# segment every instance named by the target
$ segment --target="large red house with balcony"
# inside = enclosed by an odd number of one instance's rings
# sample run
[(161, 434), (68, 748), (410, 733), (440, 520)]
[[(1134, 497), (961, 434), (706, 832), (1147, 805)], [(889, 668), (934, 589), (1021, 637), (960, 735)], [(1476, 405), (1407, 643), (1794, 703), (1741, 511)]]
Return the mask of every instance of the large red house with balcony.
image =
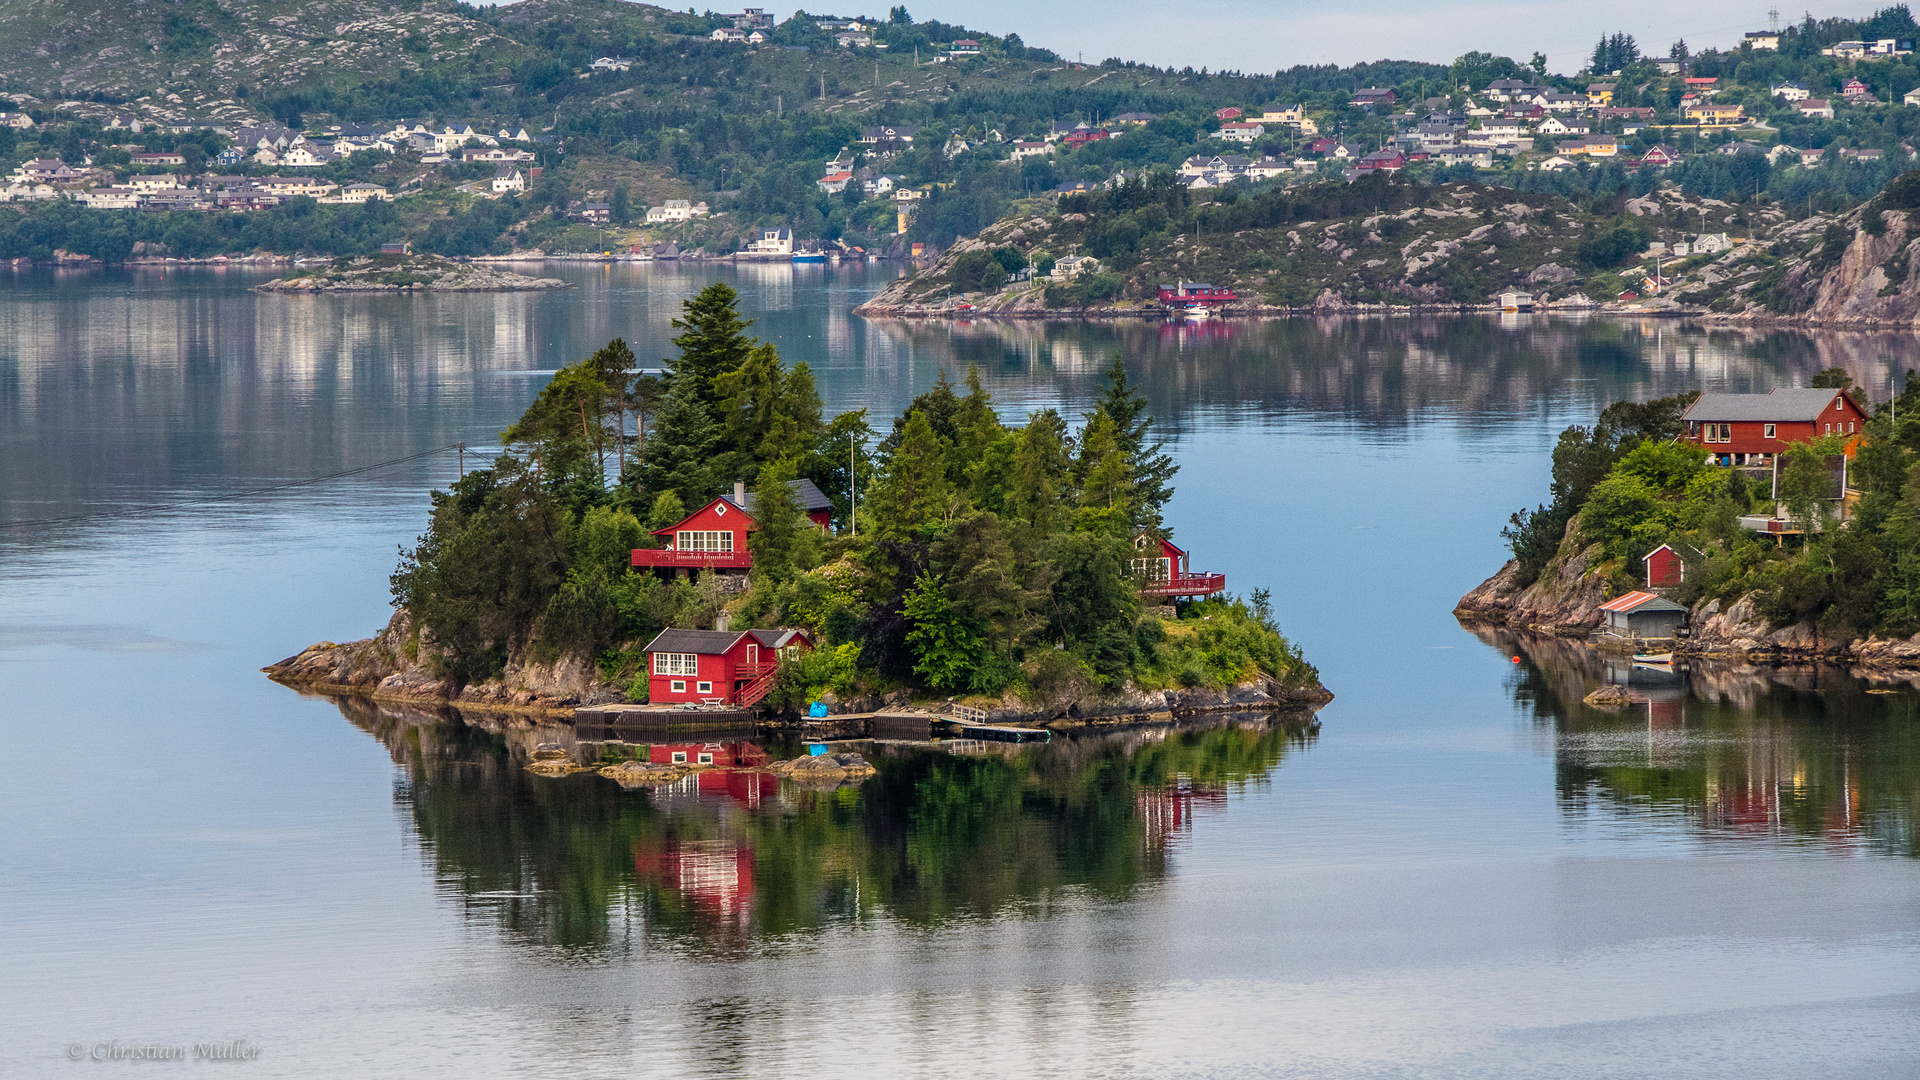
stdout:
[[(695, 577), (702, 570), (721, 574), (744, 573), (753, 565), (747, 541), (749, 533), (759, 526), (753, 516), (755, 494), (736, 481), (732, 495), (716, 498), (677, 524), (653, 532), (667, 539), (664, 549), (632, 549), (631, 566), (664, 570), (671, 576)], [(832, 503), (810, 479), (791, 481), (788, 486), (795, 504), (812, 523), (823, 529), (829, 528)]]
[(1828, 388), (1779, 390), (1764, 394), (1702, 394), (1684, 414), (1687, 425), (1684, 439), (1701, 447), (1722, 465), (1768, 465), (1791, 444), (1831, 435), (1846, 437), (1849, 458), (1868, 417), (1846, 390)]
[(1171, 308), (1212, 308), (1223, 307), (1239, 298), (1230, 288), (1206, 283), (1181, 282), (1176, 284), (1161, 284), (1158, 288), (1158, 298), (1161, 303)]
[(746, 708), (758, 704), (771, 688), (778, 664), (784, 656), (812, 650), (812, 641), (805, 631), (796, 629), (764, 629), (740, 631), (713, 631), (670, 628), (662, 631), (646, 648), (649, 658), (649, 704), (713, 704)]
[(1225, 576), (1220, 574), (1192, 573), (1188, 566), (1188, 553), (1164, 537), (1147, 531), (1135, 537), (1136, 556), (1133, 561), (1133, 569), (1142, 582), (1141, 591), (1144, 595), (1163, 598), (1202, 597), (1225, 591)]

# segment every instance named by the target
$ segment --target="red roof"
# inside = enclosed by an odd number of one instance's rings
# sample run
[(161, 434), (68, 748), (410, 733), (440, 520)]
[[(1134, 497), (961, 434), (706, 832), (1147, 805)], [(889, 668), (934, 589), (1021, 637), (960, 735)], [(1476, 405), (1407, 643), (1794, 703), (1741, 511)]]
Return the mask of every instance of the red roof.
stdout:
[(1601, 605), (1600, 610), (1615, 612), (1630, 612), (1649, 602), (1662, 599), (1655, 594), (1642, 591), (1634, 591), (1622, 595)]

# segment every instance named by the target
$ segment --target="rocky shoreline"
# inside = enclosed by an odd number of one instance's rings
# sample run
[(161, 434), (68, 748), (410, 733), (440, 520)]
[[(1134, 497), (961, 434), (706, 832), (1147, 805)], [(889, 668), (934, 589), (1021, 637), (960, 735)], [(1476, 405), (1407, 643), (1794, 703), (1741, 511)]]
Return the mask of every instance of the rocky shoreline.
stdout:
[[(1513, 561), (1462, 597), (1452, 613), (1463, 623), (1566, 638), (1588, 639), (1604, 620), (1599, 606), (1619, 593), (1599, 566), (1601, 545), (1582, 548), (1575, 541), (1580, 521), (1570, 521), (1565, 541), (1536, 582), (1523, 588), (1517, 582), (1518, 564)], [(1698, 601), (1689, 608), (1688, 637), (1675, 640), (1672, 651), (1678, 655), (1776, 665), (1819, 661), (1891, 668), (1920, 668), (1920, 633), (1908, 639), (1826, 637), (1811, 620), (1775, 628), (1748, 595), (1726, 604), (1717, 599)]]
[[(419, 658), (423, 647), (410, 614), (401, 609), (375, 637), (342, 643), (321, 642), (261, 670), (276, 682), (298, 689), (417, 705), (451, 705), (466, 709), (570, 716), (577, 707), (623, 703), (627, 698), (622, 688), (602, 681), (592, 658), (564, 656), (547, 664), (513, 656), (500, 676), (482, 683), (464, 684), (435, 675)], [(992, 723), (1066, 726), (1167, 715), (1177, 716), (1230, 711), (1314, 711), (1334, 699), (1322, 684), (1292, 688), (1262, 677), (1231, 688), (1152, 691), (1132, 689), (1047, 702), (1027, 702), (1010, 695), (996, 701), (967, 701), (983, 708)], [(908, 695), (898, 693), (843, 701), (826, 694), (830, 717), (910, 705)]]

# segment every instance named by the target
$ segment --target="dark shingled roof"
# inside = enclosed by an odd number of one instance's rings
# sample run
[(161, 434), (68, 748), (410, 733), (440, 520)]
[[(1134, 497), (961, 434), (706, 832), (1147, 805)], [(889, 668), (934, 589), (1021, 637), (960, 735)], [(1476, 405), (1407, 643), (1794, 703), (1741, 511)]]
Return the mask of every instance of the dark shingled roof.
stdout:
[(796, 637), (806, 639), (805, 631), (792, 628), (758, 629), (743, 631), (722, 631), (669, 628), (661, 631), (646, 647), (645, 652), (692, 653), (706, 655), (724, 654), (745, 636), (750, 636), (763, 646), (778, 648), (791, 644)]
[[(804, 514), (820, 510), (832, 508), (833, 502), (809, 479), (799, 479), (788, 483), (788, 487), (795, 503)], [(756, 497), (755, 492), (747, 492), (741, 509), (753, 514)], [(727, 500), (731, 504), (734, 500), (728, 495)]]
[(1815, 421), (1831, 405), (1838, 390), (1829, 388), (1776, 390), (1766, 394), (1737, 394), (1715, 393), (1704, 394), (1685, 412), (1685, 419), (1692, 421)]
[(650, 653), (659, 652), (692, 653), (712, 655), (724, 653), (741, 638), (743, 631), (717, 631), (669, 628), (663, 630), (650, 642), (645, 651)]

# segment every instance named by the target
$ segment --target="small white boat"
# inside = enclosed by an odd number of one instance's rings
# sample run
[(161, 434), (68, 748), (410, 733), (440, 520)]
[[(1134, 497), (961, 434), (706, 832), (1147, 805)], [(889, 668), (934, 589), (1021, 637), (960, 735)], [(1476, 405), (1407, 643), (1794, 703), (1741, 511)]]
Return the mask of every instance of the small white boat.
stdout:
[(1672, 652), (1653, 654), (1636, 654), (1632, 657), (1634, 662), (1644, 664), (1667, 665), (1672, 663), (1673, 657)]

